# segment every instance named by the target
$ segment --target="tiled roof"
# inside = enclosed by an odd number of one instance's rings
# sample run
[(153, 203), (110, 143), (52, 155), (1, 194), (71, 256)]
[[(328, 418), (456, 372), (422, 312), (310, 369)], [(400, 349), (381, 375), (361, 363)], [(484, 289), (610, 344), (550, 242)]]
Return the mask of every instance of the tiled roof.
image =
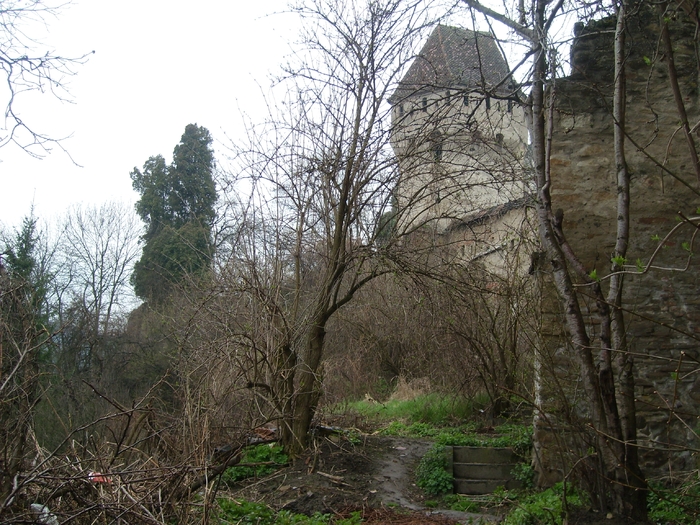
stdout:
[(486, 223), (491, 220), (496, 219), (505, 215), (512, 210), (531, 206), (535, 198), (531, 195), (525, 195), (523, 197), (483, 209), (477, 211), (459, 220), (453, 221), (448, 230), (459, 230), (467, 228), (471, 228), (480, 224)]
[(423, 48), (411, 65), (395, 91), (388, 100), (393, 104), (402, 100), (423, 92), (449, 88), (455, 89), (492, 91), (495, 87), (500, 94), (508, 93), (509, 71), (505, 60), (493, 37), (489, 34), (450, 26), (438, 25), (431, 34)]

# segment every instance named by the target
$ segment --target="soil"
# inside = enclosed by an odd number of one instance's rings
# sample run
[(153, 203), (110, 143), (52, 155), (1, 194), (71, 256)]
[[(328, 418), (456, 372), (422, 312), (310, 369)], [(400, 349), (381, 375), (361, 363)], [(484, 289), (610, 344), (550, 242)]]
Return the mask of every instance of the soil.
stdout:
[[(357, 442), (349, 440), (342, 433), (318, 438), (311, 449), (288, 466), (265, 478), (245, 481), (225, 492), (227, 497), (263, 503), (276, 510), (286, 509), (295, 513), (311, 515), (317, 512), (346, 518), (356, 511), (362, 512), (363, 525), (393, 524), (400, 525), (438, 524), (442, 525), (499, 523), (507, 509), (501, 506), (484, 514), (467, 513), (434, 508), (421, 489), (415, 485), (415, 472), (419, 461), (432, 445), (429, 441), (408, 438), (366, 435)], [(581, 510), (568, 517), (568, 525), (591, 525), (632, 524), (588, 510)]]
[(415, 472), (418, 462), (431, 446), (431, 442), (414, 439), (371, 435), (361, 438), (360, 443), (353, 443), (341, 435), (332, 435), (317, 440), (311, 450), (288, 466), (265, 478), (248, 482), (228, 492), (227, 496), (265, 503), (276, 510), (286, 509), (295, 513), (310, 515), (316, 512), (347, 517), (354, 511), (361, 511), (365, 524), (399, 524), (404, 525), (427, 524), (484, 524), (500, 522), (500, 517), (492, 514), (476, 514), (427, 508), (425, 495), (415, 484)]

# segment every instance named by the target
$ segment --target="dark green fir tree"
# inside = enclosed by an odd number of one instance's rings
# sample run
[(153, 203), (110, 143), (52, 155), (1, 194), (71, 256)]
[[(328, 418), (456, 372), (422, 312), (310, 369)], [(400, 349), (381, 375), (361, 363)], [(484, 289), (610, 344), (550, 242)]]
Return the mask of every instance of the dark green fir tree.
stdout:
[(135, 168), (131, 174), (134, 189), (141, 195), (136, 208), (147, 228), (143, 238), (145, 244), (141, 259), (136, 263), (132, 279), (136, 294), (142, 299), (158, 304), (168, 298), (176, 286), (180, 285), (188, 278), (201, 276), (209, 268), (212, 256), (211, 230), (215, 219), (216, 189), (213, 176), (215, 166), (211, 135), (206, 128), (191, 124), (186, 127), (180, 142), (174, 149), (172, 165), (167, 165), (162, 156), (148, 158), (142, 170)]

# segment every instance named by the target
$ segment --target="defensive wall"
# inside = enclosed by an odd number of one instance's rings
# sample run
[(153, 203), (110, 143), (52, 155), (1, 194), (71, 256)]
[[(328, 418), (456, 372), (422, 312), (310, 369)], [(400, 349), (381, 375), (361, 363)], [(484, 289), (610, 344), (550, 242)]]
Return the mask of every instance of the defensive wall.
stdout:
[[(624, 292), (624, 308), (629, 349), (634, 360), (638, 433), (642, 466), (648, 477), (672, 477), (698, 468), (697, 437), (700, 397), (700, 271), (697, 254), (700, 244), (694, 237), (699, 231), (680, 217), (698, 216), (700, 188), (671, 88), (668, 59), (661, 46), (659, 18), (656, 12), (641, 11), (628, 20), (626, 152), (631, 179), (631, 227)], [(576, 25), (572, 53), (572, 75), (557, 82), (551, 167), (553, 209), (563, 210), (565, 235), (587, 269), (600, 277), (607, 275), (616, 240), (616, 169), (613, 142), (612, 94), (614, 21), (605, 20)], [(557, 376), (539, 392), (552, 412), (536, 426), (537, 449), (546, 451), (541, 468), (541, 481), (546, 484), (566, 474), (561, 469), (561, 455), (569, 456), (568, 467), (587, 451), (574, 449), (578, 444), (561, 440), (561, 430), (574, 414), (586, 416), (578, 407), (582, 389), (563, 332), (559, 302), (550, 298), (544, 301), (552, 370)], [(669, 19), (674, 56), (682, 97), (691, 127), (700, 122), (696, 28), (683, 12)], [(594, 323), (592, 300), (586, 313), (589, 324)], [(584, 285), (578, 288), (582, 297), (588, 295)], [(666, 235), (680, 225), (676, 233), (667, 239)], [(693, 128), (694, 141), (700, 140)]]

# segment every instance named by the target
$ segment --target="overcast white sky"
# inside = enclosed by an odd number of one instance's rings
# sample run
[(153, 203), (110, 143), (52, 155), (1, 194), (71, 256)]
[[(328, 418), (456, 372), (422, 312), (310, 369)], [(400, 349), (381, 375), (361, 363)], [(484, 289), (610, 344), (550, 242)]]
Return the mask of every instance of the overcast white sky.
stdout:
[[(41, 37), (47, 48), (65, 56), (76, 56), (95, 50), (94, 54), (69, 82), (74, 104), (62, 103), (48, 95), (17, 100), (21, 116), (39, 130), (57, 137), (71, 135), (63, 144), (80, 167), (57, 148), (43, 160), (34, 159), (11, 146), (0, 149), (0, 226), (16, 226), (34, 205), (36, 217), (48, 220), (63, 213), (71, 204), (82, 202), (96, 204), (110, 200), (136, 200), (128, 173), (136, 166), (141, 167), (148, 157), (161, 153), (168, 161), (188, 122), (208, 127), (216, 142), (226, 142), (225, 134), (234, 137), (242, 128), (242, 113), (251, 113), (252, 119), (259, 119), (263, 111), (260, 87), (269, 87), (269, 74), (278, 70), (298, 32), (294, 15), (267, 15), (285, 10), (287, 0), (244, 1), (240, 0), (124, 0), (116, 2), (76, 0), (57, 17), (49, 20), (49, 32)], [(37, 34), (42, 35), (44, 29), (37, 26)]]
[[(34, 204), (34, 215), (48, 222), (63, 214), (71, 205), (81, 203), (98, 205), (111, 200), (135, 202), (137, 195), (132, 191), (129, 173), (153, 155), (162, 154), (168, 162), (187, 124), (196, 123), (209, 129), (220, 152), (227, 136), (236, 139), (243, 130), (243, 113), (256, 123), (266, 115), (262, 92), (270, 86), (270, 75), (279, 71), (299, 33), (297, 16), (286, 12), (288, 0), (135, 0), (123, 0), (117, 3), (98, 0), (74, 0), (55, 18), (48, 19), (48, 32), (40, 25), (27, 31), (43, 41), (41, 49), (72, 57), (96, 51), (69, 81), (73, 104), (63, 103), (46, 94), (20, 98), (16, 106), (22, 118), (41, 132), (56, 137), (72, 136), (63, 142), (71, 157), (57, 149), (40, 161), (11, 146), (0, 148), (0, 228), (17, 226)], [(0, 91), (0, 107), (7, 102)]]

